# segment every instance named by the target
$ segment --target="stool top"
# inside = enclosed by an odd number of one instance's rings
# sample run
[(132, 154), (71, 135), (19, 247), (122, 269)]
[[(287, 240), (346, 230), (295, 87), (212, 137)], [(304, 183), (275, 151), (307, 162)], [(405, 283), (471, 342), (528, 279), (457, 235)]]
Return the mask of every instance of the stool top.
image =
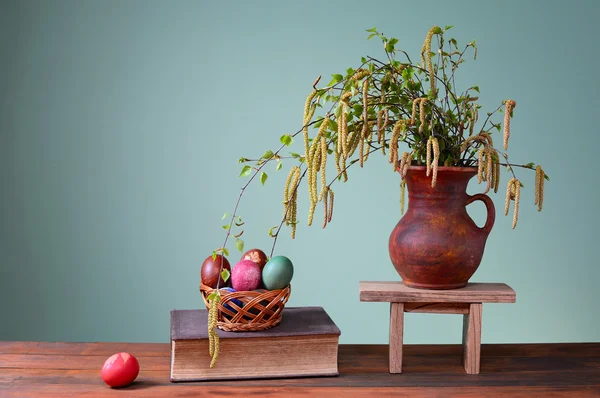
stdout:
[(360, 301), (365, 302), (427, 302), (450, 303), (514, 303), (516, 300), (516, 293), (512, 288), (503, 283), (470, 283), (466, 286), (462, 288), (449, 290), (439, 290), (419, 289), (407, 287), (400, 282), (370, 281), (361, 281), (359, 285)]

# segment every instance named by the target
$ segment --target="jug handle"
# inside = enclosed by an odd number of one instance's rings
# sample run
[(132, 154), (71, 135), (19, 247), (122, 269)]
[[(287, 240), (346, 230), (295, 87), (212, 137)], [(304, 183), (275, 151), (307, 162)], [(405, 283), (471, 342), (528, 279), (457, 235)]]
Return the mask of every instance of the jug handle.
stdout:
[(487, 217), (485, 225), (480, 229), (488, 235), (491, 231), (495, 221), (495, 207), (493, 202), (491, 198), (485, 194), (479, 193), (468, 197), (466, 205), (473, 203), (475, 201), (479, 200), (483, 201), (486, 207), (487, 211)]

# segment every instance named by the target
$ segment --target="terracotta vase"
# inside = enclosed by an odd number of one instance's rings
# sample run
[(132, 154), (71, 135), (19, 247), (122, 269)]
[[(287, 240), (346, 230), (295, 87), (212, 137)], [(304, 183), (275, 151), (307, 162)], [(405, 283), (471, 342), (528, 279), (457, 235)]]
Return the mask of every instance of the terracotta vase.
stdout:
[[(465, 286), (480, 264), (483, 254), (486, 241), (495, 221), (495, 208), (491, 198), (484, 194), (468, 195), (466, 191), (469, 180), (478, 173), (475, 167), (439, 167), (435, 189), (431, 187), (431, 177), (426, 177), (426, 168), (422, 166), (411, 166), (407, 172), (406, 179), (408, 194), (408, 209), (394, 229), (389, 240), (389, 252), (393, 264), (406, 286), (427, 289), (453, 289)], [(466, 212), (466, 205), (478, 200), (483, 201), (487, 209), (487, 219), (485, 225), (480, 229)]]

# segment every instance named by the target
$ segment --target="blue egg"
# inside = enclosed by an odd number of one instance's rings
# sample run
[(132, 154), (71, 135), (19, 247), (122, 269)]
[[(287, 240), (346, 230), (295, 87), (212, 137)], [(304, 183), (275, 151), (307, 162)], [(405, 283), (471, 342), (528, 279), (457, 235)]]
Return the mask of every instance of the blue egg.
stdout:
[[(236, 305), (240, 308), (244, 307), (243, 306), (243, 302), (238, 299), (231, 299), (230, 302)], [(224, 287), (219, 290), (230, 292), (236, 292), (236, 290), (230, 287)], [(236, 310), (228, 304), (226, 304), (223, 306), (233, 312), (236, 312)]]
[(294, 271), (292, 263), (290, 259), (284, 256), (275, 256), (269, 260), (263, 269), (262, 274), (262, 279), (265, 286), (268, 290), (275, 290), (282, 289), (289, 285), (292, 279)]

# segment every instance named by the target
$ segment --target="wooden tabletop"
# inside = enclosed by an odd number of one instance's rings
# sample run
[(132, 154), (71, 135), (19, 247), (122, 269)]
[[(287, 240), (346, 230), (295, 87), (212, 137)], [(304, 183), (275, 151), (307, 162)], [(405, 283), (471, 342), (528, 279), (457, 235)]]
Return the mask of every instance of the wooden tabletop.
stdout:
[(461, 303), (515, 303), (516, 299), (516, 293), (512, 288), (503, 283), (470, 283), (466, 286), (458, 289), (444, 290), (418, 289), (405, 286), (402, 282), (380, 281), (361, 281), (359, 285), (360, 300), (366, 302), (398, 302), (402, 303), (413, 302)]
[[(108, 343), (0, 342), (0, 396), (32, 397), (37, 396), (72, 396), (86, 394), (93, 396), (112, 396), (116, 395), (169, 397), (194, 396), (201, 394), (219, 395), (318, 396), (445, 396), (457, 394), (461, 396), (553, 396), (600, 397), (600, 343), (482, 345), (481, 371), (479, 375), (465, 375), (461, 362), (461, 345), (407, 345), (404, 349), (404, 374), (388, 374), (388, 345), (341, 345), (339, 349), (339, 377), (191, 383), (170, 383), (169, 378), (169, 344)], [(141, 368), (138, 378), (132, 386), (116, 390), (105, 385), (100, 378), (100, 369), (108, 356), (121, 351), (129, 352), (138, 358)]]

